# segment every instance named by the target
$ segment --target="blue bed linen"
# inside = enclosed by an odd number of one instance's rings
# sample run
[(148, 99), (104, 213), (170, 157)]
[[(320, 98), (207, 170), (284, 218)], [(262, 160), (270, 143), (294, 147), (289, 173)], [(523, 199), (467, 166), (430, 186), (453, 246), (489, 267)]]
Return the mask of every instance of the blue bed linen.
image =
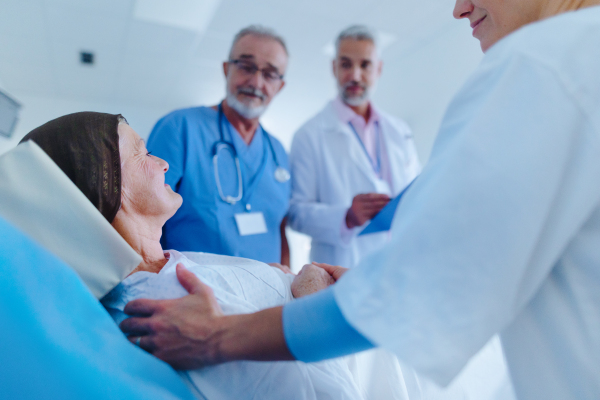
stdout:
[(345, 319), (336, 302), (332, 288), (330, 287), (317, 293), (291, 302), (285, 305), (283, 311), (283, 324), (285, 340), (289, 350), (296, 359), (305, 362), (314, 362), (344, 356), (375, 347), (372, 343), (353, 328)]
[(0, 218), (0, 398), (7, 399), (146, 399), (194, 399), (173, 368), (130, 344), (100, 304), (69, 267)]

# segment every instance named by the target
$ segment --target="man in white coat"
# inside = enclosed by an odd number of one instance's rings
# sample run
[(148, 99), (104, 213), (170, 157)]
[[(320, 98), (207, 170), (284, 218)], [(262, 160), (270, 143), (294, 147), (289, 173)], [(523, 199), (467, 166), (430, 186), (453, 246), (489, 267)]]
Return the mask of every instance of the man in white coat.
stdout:
[(382, 62), (379, 58), (375, 35), (369, 28), (362, 26), (351, 26), (340, 33), (336, 41), (336, 56), (333, 62), (333, 72), (337, 82), (339, 96), (333, 100), (318, 114), (301, 127), (295, 135), (291, 150), (292, 192), (288, 221), (292, 228), (312, 237), (311, 260), (349, 267), (355, 266), (363, 256), (381, 248), (389, 238), (387, 232), (358, 236), (363, 227), (389, 202), (390, 198), (401, 192), (421, 171), (411, 132), (407, 124), (382, 112), (373, 105), (370, 99), (382, 70)]
[[(367, 223), (395, 196), (403, 190), (420, 172), (420, 166), (410, 129), (407, 124), (382, 112), (372, 104), (371, 97), (382, 70), (382, 62), (379, 57), (375, 34), (366, 26), (351, 26), (340, 33), (335, 42), (336, 56), (332, 63), (338, 89), (338, 96), (327, 104), (322, 111), (302, 126), (295, 135), (291, 150), (290, 161), (292, 172), (292, 198), (288, 215), (288, 223), (294, 229), (312, 237), (311, 260), (352, 268), (367, 254), (381, 249), (390, 238), (387, 232), (358, 236)], [(411, 384), (404, 381), (415, 376), (411, 370), (403, 371), (394, 356), (381, 349), (361, 354), (360, 361), (349, 360), (351, 369), (360, 386), (373, 398), (402, 399), (412, 397)]]

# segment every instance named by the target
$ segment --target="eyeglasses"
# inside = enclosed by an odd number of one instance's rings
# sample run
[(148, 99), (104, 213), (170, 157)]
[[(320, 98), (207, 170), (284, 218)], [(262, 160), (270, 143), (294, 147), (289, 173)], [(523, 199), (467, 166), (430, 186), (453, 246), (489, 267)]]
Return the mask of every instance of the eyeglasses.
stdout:
[(267, 68), (259, 69), (255, 63), (249, 61), (238, 59), (234, 60), (229, 60), (228, 63), (234, 64), (241, 73), (246, 76), (250, 77), (255, 75), (259, 70), (266, 82), (273, 83), (282, 80), (284, 76), (277, 71), (276, 69), (272, 68)]

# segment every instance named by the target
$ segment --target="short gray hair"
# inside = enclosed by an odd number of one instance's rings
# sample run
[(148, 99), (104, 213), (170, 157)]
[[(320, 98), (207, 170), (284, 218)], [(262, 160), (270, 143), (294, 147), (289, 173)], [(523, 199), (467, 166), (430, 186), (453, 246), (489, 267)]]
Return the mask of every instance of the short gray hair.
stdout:
[(242, 38), (248, 35), (256, 36), (262, 38), (266, 38), (274, 40), (278, 42), (283, 48), (287, 56), (289, 55), (285, 41), (282, 36), (277, 33), (271, 28), (265, 27), (261, 25), (251, 25), (244, 28), (237, 33), (234, 38), (231, 46), (229, 54), (229, 58), (231, 59), (233, 49), (237, 42)]
[(372, 42), (376, 48), (378, 47), (377, 38), (377, 33), (373, 30), (367, 26), (363, 25), (353, 25), (348, 27), (341, 32), (336, 39), (335, 43), (336, 57), (339, 52), (340, 43), (344, 40), (348, 39), (360, 41), (365, 40)]

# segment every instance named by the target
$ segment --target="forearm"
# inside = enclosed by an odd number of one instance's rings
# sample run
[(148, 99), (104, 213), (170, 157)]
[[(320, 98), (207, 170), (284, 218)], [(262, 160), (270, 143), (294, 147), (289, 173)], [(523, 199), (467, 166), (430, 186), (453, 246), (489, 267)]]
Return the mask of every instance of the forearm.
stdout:
[(280, 227), (281, 241), (281, 264), (290, 267), (290, 252), (289, 245), (287, 240), (286, 231), (287, 221), (287, 217), (285, 217), (282, 222)]
[(233, 315), (223, 317), (216, 332), (211, 338), (208, 348), (214, 350), (214, 355), (207, 355), (215, 358), (211, 364), (239, 360), (273, 361), (282, 360), (293, 360), (294, 358), (287, 347), (283, 331), (282, 316), (282, 307), (277, 307), (264, 310), (251, 314)]

